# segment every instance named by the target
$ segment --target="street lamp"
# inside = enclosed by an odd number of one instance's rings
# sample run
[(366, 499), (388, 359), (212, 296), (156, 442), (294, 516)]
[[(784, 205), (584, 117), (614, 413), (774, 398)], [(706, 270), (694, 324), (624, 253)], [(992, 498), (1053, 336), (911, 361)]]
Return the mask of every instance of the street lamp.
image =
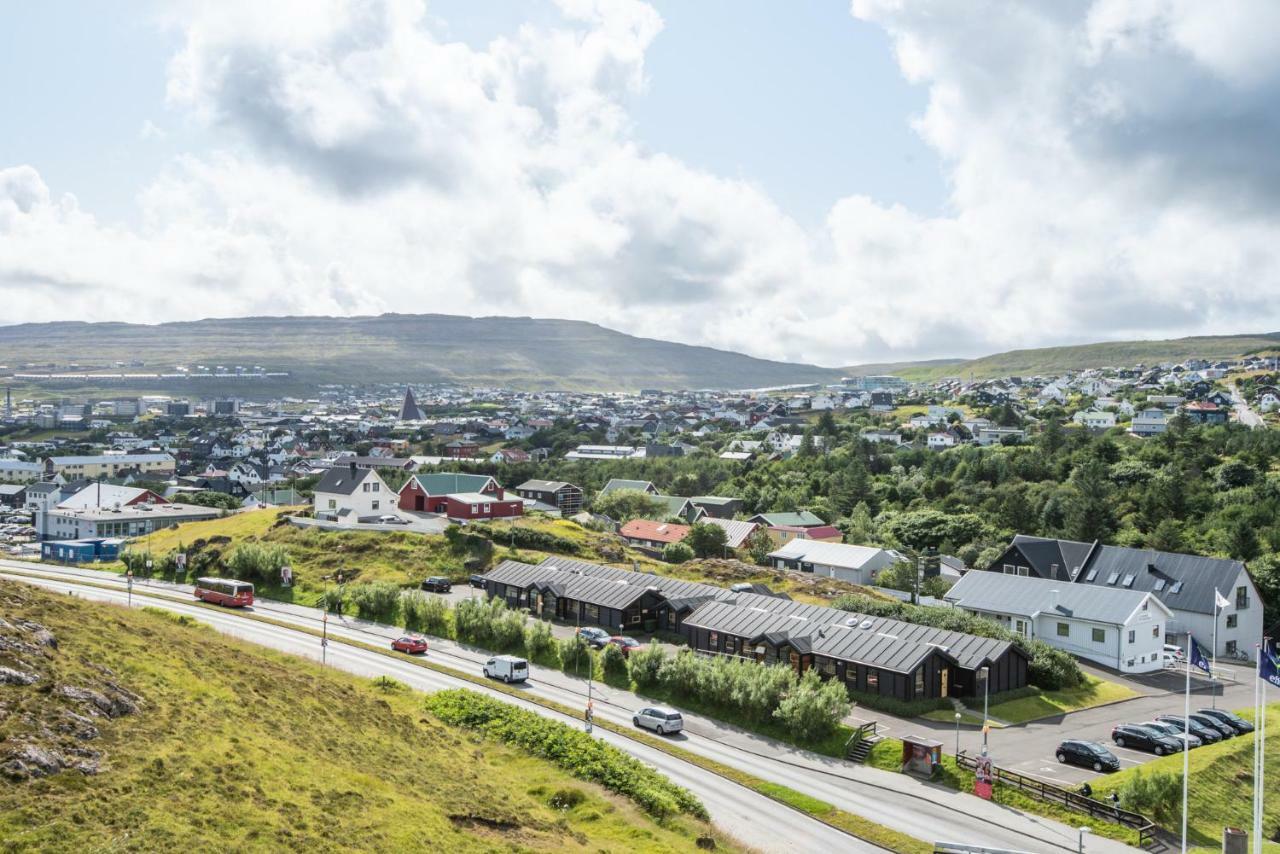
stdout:
[(956, 725), (955, 727), (956, 739), (956, 743), (955, 754), (958, 760), (960, 749), (960, 723), (962, 716), (960, 712), (956, 712), (954, 716)]
[(1078, 850), (1079, 854), (1083, 854), (1084, 850), (1084, 837), (1092, 832), (1090, 827), (1086, 826), (1080, 826), (1078, 829)]

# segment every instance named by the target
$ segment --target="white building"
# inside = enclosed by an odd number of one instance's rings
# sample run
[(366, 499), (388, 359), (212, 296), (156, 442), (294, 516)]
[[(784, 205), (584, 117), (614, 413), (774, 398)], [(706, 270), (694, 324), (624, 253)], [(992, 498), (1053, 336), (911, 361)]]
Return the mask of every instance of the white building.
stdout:
[(1072, 417), (1073, 422), (1091, 430), (1103, 430), (1112, 428), (1116, 426), (1116, 418), (1115, 413), (1107, 411), (1088, 410), (1090, 411), (1077, 411)]
[(1149, 408), (1135, 414), (1131, 420), (1130, 433), (1141, 436), (1150, 436), (1162, 434), (1167, 429), (1167, 417), (1165, 412), (1160, 409)]
[(359, 468), (354, 462), (346, 466), (341, 466), (329, 469), (316, 485), (314, 492), (314, 510), (316, 517), (352, 524), (363, 519), (373, 519), (383, 515), (397, 515), (398, 495), (383, 482), (376, 470)]
[(979, 571), (966, 574), (947, 591), (944, 600), (963, 610), (991, 619), (1029, 639), (1037, 639), (1075, 656), (1130, 674), (1161, 670), (1165, 634), (1173, 613), (1153, 593), (1136, 590), (1100, 587), (1012, 574)]
[(857, 584), (870, 584), (879, 571), (907, 558), (895, 551), (871, 547), (796, 538), (789, 541), (782, 547), (767, 555), (770, 561), (777, 569), (792, 569), (838, 579)]

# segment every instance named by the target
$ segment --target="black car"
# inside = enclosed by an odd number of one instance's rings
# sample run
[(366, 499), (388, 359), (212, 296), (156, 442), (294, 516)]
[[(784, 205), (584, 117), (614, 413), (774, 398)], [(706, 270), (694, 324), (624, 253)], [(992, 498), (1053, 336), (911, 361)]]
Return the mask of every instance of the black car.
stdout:
[(1199, 709), (1196, 714), (1210, 717), (1233, 728), (1240, 735), (1254, 731), (1254, 725), (1249, 721), (1228, 711), (1216, 709)]
[(468, 583), (471, 587), (483, 589), (485, 586), (485, 579), (484, 575), (474, 574), (469, 577)]
[(1213, 717), (1199, 713), (1193, 713), (1189, 716), (1193, 722), (1199, 723), (1205, 727), (1217, 730), (1224, 739), (1234, 737), (1237, 733), (1236, 729), (1231, 725), (1220, 721)]
[[(1208, 744), (1220, 742), (1223, 737), (1219, 729), (1215, 727), (1211, 728), (1204, 725), (1193, 715), (1190, 722), (1189, 729), (1190, 733), (1199, 737), (1203, 743)], [(1155, 719), (1160, 722), (1173, 725), (1179, 728), (1185, 726), (1181, 715), (1157, 715)]]
[(1102, 745), (1094, 742), (1075, 740), (1065, 740), (1057, 747), (1056, 758), (1060, 763), (1077, 765), (1090, 768), (1098, 772), (1119, 770), (1120, 765), (1119, 759), (1109, 750)]
[(1139, 725), (1129, 724), (1119, 724), (1113, 730), (1111, 736), (1114, 743), (1118, 746), (1151, 751), (1157, 755), (1162, 755), (1179, 752), (1182, 747), (1180, 742), (1148, 728)]
[(448, 578), (441, 576), (432, 576), (425, 579), (421, 584), (421, 589), (428, 591), (443, 593), (447, 593), (451, 591), (451, 583)]

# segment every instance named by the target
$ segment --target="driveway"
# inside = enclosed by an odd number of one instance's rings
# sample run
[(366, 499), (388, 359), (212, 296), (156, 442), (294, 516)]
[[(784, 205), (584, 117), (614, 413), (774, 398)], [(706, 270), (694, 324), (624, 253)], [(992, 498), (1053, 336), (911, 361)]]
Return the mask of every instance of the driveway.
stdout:
[(1232, 398), (1234, 411), (1237, 419), (1240, 423), (1255, 429), (1264, 427), (1265, 423), (1261, 416), (1254, 411), (1245, 400), (1234, 383), (1228, 386)]

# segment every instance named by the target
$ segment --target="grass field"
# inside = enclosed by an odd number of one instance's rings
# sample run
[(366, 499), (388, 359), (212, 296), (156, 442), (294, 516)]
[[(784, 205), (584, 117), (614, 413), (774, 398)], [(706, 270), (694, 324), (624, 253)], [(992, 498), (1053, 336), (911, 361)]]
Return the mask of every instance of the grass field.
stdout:
[[(1249, 734), (1191, 750), (1189, 755), (1190, 783), (1188, 795), (1189, 813), (1189, 843), (1220, 850), (1222, 829), (1226, 825), (1247, 829), (1251, 827), (1253, 735)], [(1267, 795), (1264, 801), (1264, 835), (1269, 841), (1265, 851), (1280, 852), (1280, 759), (1280, 746), (1273, 742), (1268, 738), (1266, 771)], [(1131, 768), (1098, 780), (1094, 785), (1095, 792), (1102, 794), (1120, 790), (1139, 773), (1146, 775), (1165, 773), (1181, 778), (1183, 757), (1179, 754), (1155, 759), (1138, 768)], [(1280, 703), (1271, 703), (1267, 708), (1268, 735), (1280, 734)], [(1162, 824), (1169, 830), (1177, 830), (1180, 823), (1180, 804), (1174, 803), (1166, 806), (1168, 817)], [(1243, 717), (1254, 720), (1253, 709), (1234, 710)]]
[(989, 717), (1010, 724), (1021, 723), (1089, 708), (1138, 696), (1136, 692), (1124, 685), (1085, 674), (1085, 682), (1082, 686), (1054, 691), (1044, 691), (1034, 696), (1015, 699), (992, 705), (989, 710)]
[[(73, 772), (0, 787), (0, 835), (6, 851), (183, 850), (558, 851), (693, 851), (706, 826), (687, 817), (658, 824), (630, 802), (538, 760), (423, 716), (419, 696), (404, 689), (388, 688), (217, 634), (172, 616), (87, 602), (0, 582), (0, 608), (8, 619), (34, 620), (52, 631), (60, 643), (39, 665), (44, 678), (33, 686), (5, 686), (5, 702), (13, 713), (0, 720), (0, 744), (39, 733), (58, 701), (45, 685), (99, 685), (107, 677), (140, 696), (139, 710), (130, 716), (96, 721), (102, 735), (85, 745), (103, 753), (100, 774), (88, 776)], [(732, 850), (736, 844), (721, 836), (719, 844)]]

